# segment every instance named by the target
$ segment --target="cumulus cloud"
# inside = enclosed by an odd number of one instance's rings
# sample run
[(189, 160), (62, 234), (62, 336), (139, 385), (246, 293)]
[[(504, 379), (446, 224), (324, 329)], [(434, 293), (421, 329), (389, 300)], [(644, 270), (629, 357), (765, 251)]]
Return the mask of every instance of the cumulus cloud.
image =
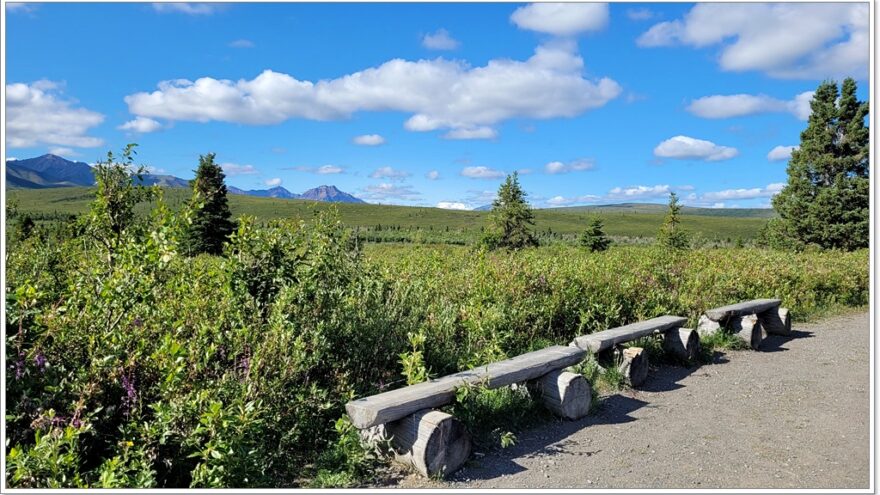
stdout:
[(425, 177), (432, 181), (434, 180), (438, 180), (440, 177), (439, 171), (435, 170), (431, 170), (425, 174)]
[(149, 118), (142, 117), (138, 117), (117, 127), (117, 129), (140, 133), (148, 133), (156, 131), (162, 128), (162, 126), (159, 122)]
[(36, 11), (36, 4), (30, 3), (14, 3), (10, 2), (5, 4), (6, 12), (8, 13), (12, 12), (25, 13), (30, 13)]
[(6, 85), (6, 144), (11, 148), (30, 147), (41, 144), (74, 147), (95, 147), (104, 144), (102, 139), (86, 135), (90, 129), (102, 123), (105, 117), (101, 114), (84, 108), (75, 107), (76, 101), (65, 99), (58, 83), (42, 80), (30, 84), (16, 83)]
[(344, 173), (344, 167), (330, 164), (326, 164), (318, 167), (301, 166), (291, 167), (283, 167), (287, 170), (293, 170), (301, 172), (312, 173), (320, 175), (331, 175)]
[(565, 197), (558, 195), (547, 200), (546, 203), (552, 206), (567, 206), (577, 204), (590, 203), (594, 203), (600, 200), (601, 196), (591, 195), (585, 195), (570, 197)]
[(353, 138), (353, 142), (358, 145), (365, 146), (378, 146), (383, 144), (386, 142), (383, 136), (376, 134), (368, 134), (366, 135), (360, 135)]
[(497, 131), (490, 127), (483, 126), (482, 127), (456, 128), (451, 130), (443, 135), (444, 138), (449, 139), (465, 140), (474, 139), (493, 139), (497, 137)]
[(771, 161), (786, 161), (790, 159), (793, 150), (798, 149), (798, 146), (781, 146), (781, 145), (773, 148), (767, 155), (767, 159)]
[(595, 163), (591, 160), (585, 159), (581, 159), (566, 163), (555, 161), (547, 163), (544, 168), (547, 174), (558, 174), (567, 173), (575, 171), (583, 171), (595, 169)]
[(221, 163), (220, 166), (224, 172), (226, 176), (233, 177), (233, 176), (250, 175), (258, 174), (258, 172), (254, 166), (250, 165), (241, 165), (233, 163)]
[(216, 4), (202, 3), (172, 3), (168, 2), (158, 3), (152, 3), (153, 10), (160, 13), (181, 13), (191, 15), (210, 15), (218, 11), (220, 7)]
[(505, 59), (490, 60), (485, 66), (472, 67), (464, 62), (442, 59), (411, 61), (398, 59), (338, 78), (314, 82), (299, 80), (287, 74), (266, 70), (253, 79), (235, 81), (205, 77), (193, 81), (182, 79), (159, 82), (157, 91), (137, 93), (124, 97), (130, 112), (136, 116), (198, 122), (220, 121), (256, 125), (276, 124), (294, 118), (325, 121), (348, 118), (358, 111), (397, 111), (411, 114), (403, 126), (410, 131), (449, 130), (447, 137), (453, 139), (495, 137), (494, 125), (512, 118), (546, 119), (577, 116), (590, 109), (600, 107), (621, 93), (620, 85), (607, 77), (592, 81), (583, 77), (583, 61), (574, 42), (554, 42), (536, 47), (534, 56), (524, 61)]
[(609, 9), (607, 3), (535, 3), (516, 9), (509, 19), (520, 28), (560, 36), (570, 36), (589, 31), (597, 31), (607, 26), (609, 19)]
[(699, 117), (713, 119), (718, 119), (743, 116), (763, 113), (780, 112), (787, 112), (804, 121), (808, 119), (811, 112), (810, 103), (813, 97), (814, 91), (808, 91), (796, 95), (792, 100), (784, 101), (761, 94), (757, 95), (744, 94), (724, 95), (715, 95), (698, 98), (687, 107), (687, 111)]
[(433, 33), (425, 34), (422, 39), (422, 45), (426, 48), (434, 50), (454, 50), (460, 46), (460, 42), (452, 37), (447, 30), (441, 28)]
[(281, 185), (282, 183), (282, 179), (280, 178), (271, 178), (264, 181), (264, 184), (269, 187), (276, 187)]
[(666, 140), (660, 143), (654, 150), (654, 155), (661, 158), (686, 159), (691, 159), (711, 161), (717, 161), (730, 159), (738, 155), (738, 151), (736, 148), (718, 145), (712, 142), (679, 135)]
[(772, 77), (807, 79), (840, 78), (846, 76), (866, 77), (869, 59), (869, 6), (865, 3), (835, 4), (801, 3), (705, 3), (696, 5), (681, 19), (658, 23), (638, 38), (637, 45), (645, 47), (686, 45), (699, 48), (720, 45), (719, 64), (724, 71), (762, 71)]
[(381, 179), (386, 179), (394, 181), (404, 180), (412, 174), (403, 170), (399, 170), (389, 166), (385, 166), (377, 169), (369, 175), (370, 178)]
[(460, 173), (462, 176), (477, 179), (485, 179), (489, 180), (502, 178), (507, 175), (502, 171), (483, 166), (469, 166), (463, 168)]
[(49, 153), (57, 156), (68, 157), (73, 157), (80, 156), (80, 154), (74, 150), (70, 148), (64, 147), (53, 147), (48, 150)]
[(441, 201), (436, 204), (436, 208), (455, 210), (468, 210), (473, 209), (465, 203), (459, 202)]
[(229, 43), (229, 46), (233, 48), (254, 48), (255, 44), (253, 41), (245, 39), (238, 39)]
[(408, 185), (397, 185), (389, 183), (381, 183), (379, 184), (369, 185), (361, 190), (360, 197), (364, 199), (381, 201), (385, 200), (394, 199), (409, 201), (417, 199), (421, 194)]
[(669, 185), (658, 185), (650, 186), (636, 185), (638, 186), (620, 187), (616, 187), (610, 190), (605, 197), (607, 199), (637, 199), (654, 198), (668, 196), (672, 189)]
[(651, 199), (664, 198), (674, 191), (689, 191), (695, 188), (689, 185), (673, 186), (662, 184), (652, 186), (638, 185), (623, 187), (615, 187), (611, 189), (604, 195), (599, 195), (587, 194), (568, 197), (559, 195), (552, 197), (544, 202), (550, 206), (566, 206), (582, 204), (591, 204), (626, 201), (633, 201)]
[(626, 10), (626, 15), (630, 20), (639, 21), (650, 20), (655, 16), (654, 12), (647, 8), (631, 8)]
[(732, 200), (743, 200), (761, 198), (768, 198), (777, 194), (785, 187), (786, 183), (771, 183), (764, 187), (732, 189), (705, 193), (699, 196), (699, 200), (709, 202)]

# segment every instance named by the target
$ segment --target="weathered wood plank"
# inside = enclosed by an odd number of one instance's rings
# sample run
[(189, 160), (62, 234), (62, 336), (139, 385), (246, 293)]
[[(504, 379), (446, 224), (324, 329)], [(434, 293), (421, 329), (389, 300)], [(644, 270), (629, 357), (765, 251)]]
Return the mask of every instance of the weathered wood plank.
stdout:
[(577, 347), (591, 352), (595, 354), (611, 348), (621, 343), (630, 341), (658, 332), (663, 332), (680, 327), (686, 323), (688, 319), (677, 316), (666, 315), (655, 318), (575, 338), (572, 344)]
[(435, 408), (453, 402), (456, 388), (468, 384), (473, 385), (484, 382), (490, 388), (496, 388), (537, 378), (557, 369), (563, 368), (580, 362), (586, 354), (582, 349), (568, 346), (554, 346), (528, 353), (503, 361), (395, 390), (351, 401), (346, 404), (346, 410), (356, 428), (364, 428), (396, 420), (423, 409)]
[(705, 315), (710, 319), (717, 322), (734, 317), (739, 317), (763, 312), (781, 305), (781, 299), (757, 299), (712, 309), (706, 311)]

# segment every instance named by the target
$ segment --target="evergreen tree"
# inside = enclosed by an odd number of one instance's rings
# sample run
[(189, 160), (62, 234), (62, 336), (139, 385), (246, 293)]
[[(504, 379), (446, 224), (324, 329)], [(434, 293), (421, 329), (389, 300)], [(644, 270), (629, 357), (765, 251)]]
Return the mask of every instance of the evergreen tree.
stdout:
[(517, 249), (538, 245), (537, 241), (529, 226), (534, 226), (534, 214), (525, 199), (526, 194), (518, 182), (518, 174), (515, 172), (506, 178), (505, 182), (499, 188), (498, 196), (493, 202), (489, 217), (490, 221), (490, 226), (482, 241), (490, 248), (504, 247), (510, 249)]
[(680, 221), (681, 207), (678, 203), (677, 195), (674, 192), (670, 194), (670, 199), (668, 205), (669, 210), (666, 216), (658, 234), (658, 242), (664, 246), (676, 249), (687, 249), (690, 244), (690, 238), (689, 233), (680, 226), (681, 220)]
[(192, 223), (188, 230), (188, 250), (191, 255), (202, 253), (219, 254), (222, 250), (223, 244), (235, 228), (228, 205), (227, 194), (227, 188), (224, 182), (225, 176), (220, 166), (214, 163), (215, 153), (200, 156), (198, 168), (195, 172), (196, 176), (190, 183), (194, 193), (189, 205), (194, 210)]
[(590, 225), (582, 234), (580, 240), (580, 244), (588, 249), (592, 252), (603, 251), (607, 250), (611, 242), (604, 233), (602, 220), (597, 217), (592, 220)]
[(843, 84), (839, 95), (836, 81), (826, 81), (819, 85), (811, 103), (811, 113), (807, 128), (802, 132), (799, 149), (793, 151), (788, 166), (788, 184), (772, 201), (780, 217), (769, 223), (763, 234), (764, 241), (779, 247), (801, 247), (810, 243), (825, 248), (837, 248), (849, 250), (867, 247), (869, 242), (869, 131), (864, 122), (869, 110), (869, 103), (857, 101), (855, 81), (847, 77)]

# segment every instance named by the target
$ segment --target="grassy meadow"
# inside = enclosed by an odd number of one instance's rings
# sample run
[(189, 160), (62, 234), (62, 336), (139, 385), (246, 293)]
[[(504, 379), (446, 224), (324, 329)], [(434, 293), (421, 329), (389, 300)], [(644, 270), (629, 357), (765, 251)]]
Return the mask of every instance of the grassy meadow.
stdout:
[[(593, 253), (571, 244), (552, 242), (516, 252), (430, 243), (365, 243), (358, 226), (378, 224), (478, 233), (486, 213), (365, 205), (312, 205), (306, 202), (230, 197), (234, 211), (257, 215), (243, 218), (221, 255), (184, 256), (185, 212), (177, 212), (186, 191), (168, 191), (168, 200), (142, 205), (133, 225), (120, 232), (102, 231), (94, 212), (70, 221), (53, 222), (57, 212), (86, 212), (89, 190), (13, 191), (19, 212), (47, 213), (34, 230), (24, 235), (10, 218), (6, 258), (7, 478), (10, 487), (341, 487), (370, 482), (381, 459), (361, 444), (342, 407), (348, 400), (502, 359), (553, 344), (567, 344), (575, 336), (665, 314), (686, 315), (692, 323), (707, 308), (756, 297), (780, 297), (797, 320), (868, 303), (868, 251), (795, 253), (747, 247), (704, 247), (680, 251), (652, 245), (613, 245), (609, 251)], [(523, 394), (503, 389), (463, 394), (450, 408), (472, 428), (484, 449), (510, 445), (537, 409)], [(764, 219), (686, 214), (683, 224), (705, 236), (752, 235)], [(660, 212), (603, 212), (608, 232), (650, 239), (660, 222)], [(590, 211), (537, 211), (537, 227), (577, 233)], [(595, 367), (583, 366), (584, 374), (596, 380)]]
[[(234, 216), (250, 215), (262, 222), (278, 219), (309, 219), (317, 212), (337, 208), (342, 222), (359, 232), (368, 241), (458, 244), (473, 244), (479, 239), (482, 226), (486, 225), (488, 212), (446, 210), (437, 208), (318, 202), (229, 195), (229, 204)], [(535, 230), (546, 240), (574, 243), (594, 215), (605, 222), (605, 232), (619, 243), (643, 243), (656, 235), (665, 214), (665, 207), (658, 205), (614, 205), (601, 207), (574, 207), (535, 210)], [(685, 207), (682, 218), (683, 226), (695, 234), (699, 241), (724, 245), (754, 239), (772, 214), (772, 210), (754, 209), (714, 209)], [(9, 199), (16, 202), (21, 211), (49, 219), (68, 214), (79, 214), (87, 211), (89, 203), (94, 197), (94, 188), (13, 189), (8, 191)], [(167, 203), (173, 210), (178, 208), (191, 196), (188, 189), (169, 188), (164, 190)], [(140, 210), (145, 211), (153, 205), (144, 204)]]

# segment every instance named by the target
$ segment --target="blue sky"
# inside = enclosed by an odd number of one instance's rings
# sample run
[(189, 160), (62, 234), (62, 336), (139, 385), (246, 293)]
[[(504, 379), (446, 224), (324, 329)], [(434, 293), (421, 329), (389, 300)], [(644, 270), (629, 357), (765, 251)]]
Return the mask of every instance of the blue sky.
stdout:
[(327, 183), (375, 203), (471, 208), (489, 203), (504, 175), (517, 170), (534, 206), (544, 207), (625, 202), (664, 202), (672, 190), (692, 206), (765, 207), (785, 180), (786, 157), (807, 123), (810, 93), (824, 78), (856, 77), (861, 100), (868, 97), (868, 4), (148, 4), (6, 4), (6, 157), (26, 158), (49, 152), (90, 163), (131, 141), (139, 143), (139, 160), (160, 172), (190, 179), (200, 154), (214, 151), (227, 172), (227, 183), (250, 190), (280, 184), (295, 193)]

